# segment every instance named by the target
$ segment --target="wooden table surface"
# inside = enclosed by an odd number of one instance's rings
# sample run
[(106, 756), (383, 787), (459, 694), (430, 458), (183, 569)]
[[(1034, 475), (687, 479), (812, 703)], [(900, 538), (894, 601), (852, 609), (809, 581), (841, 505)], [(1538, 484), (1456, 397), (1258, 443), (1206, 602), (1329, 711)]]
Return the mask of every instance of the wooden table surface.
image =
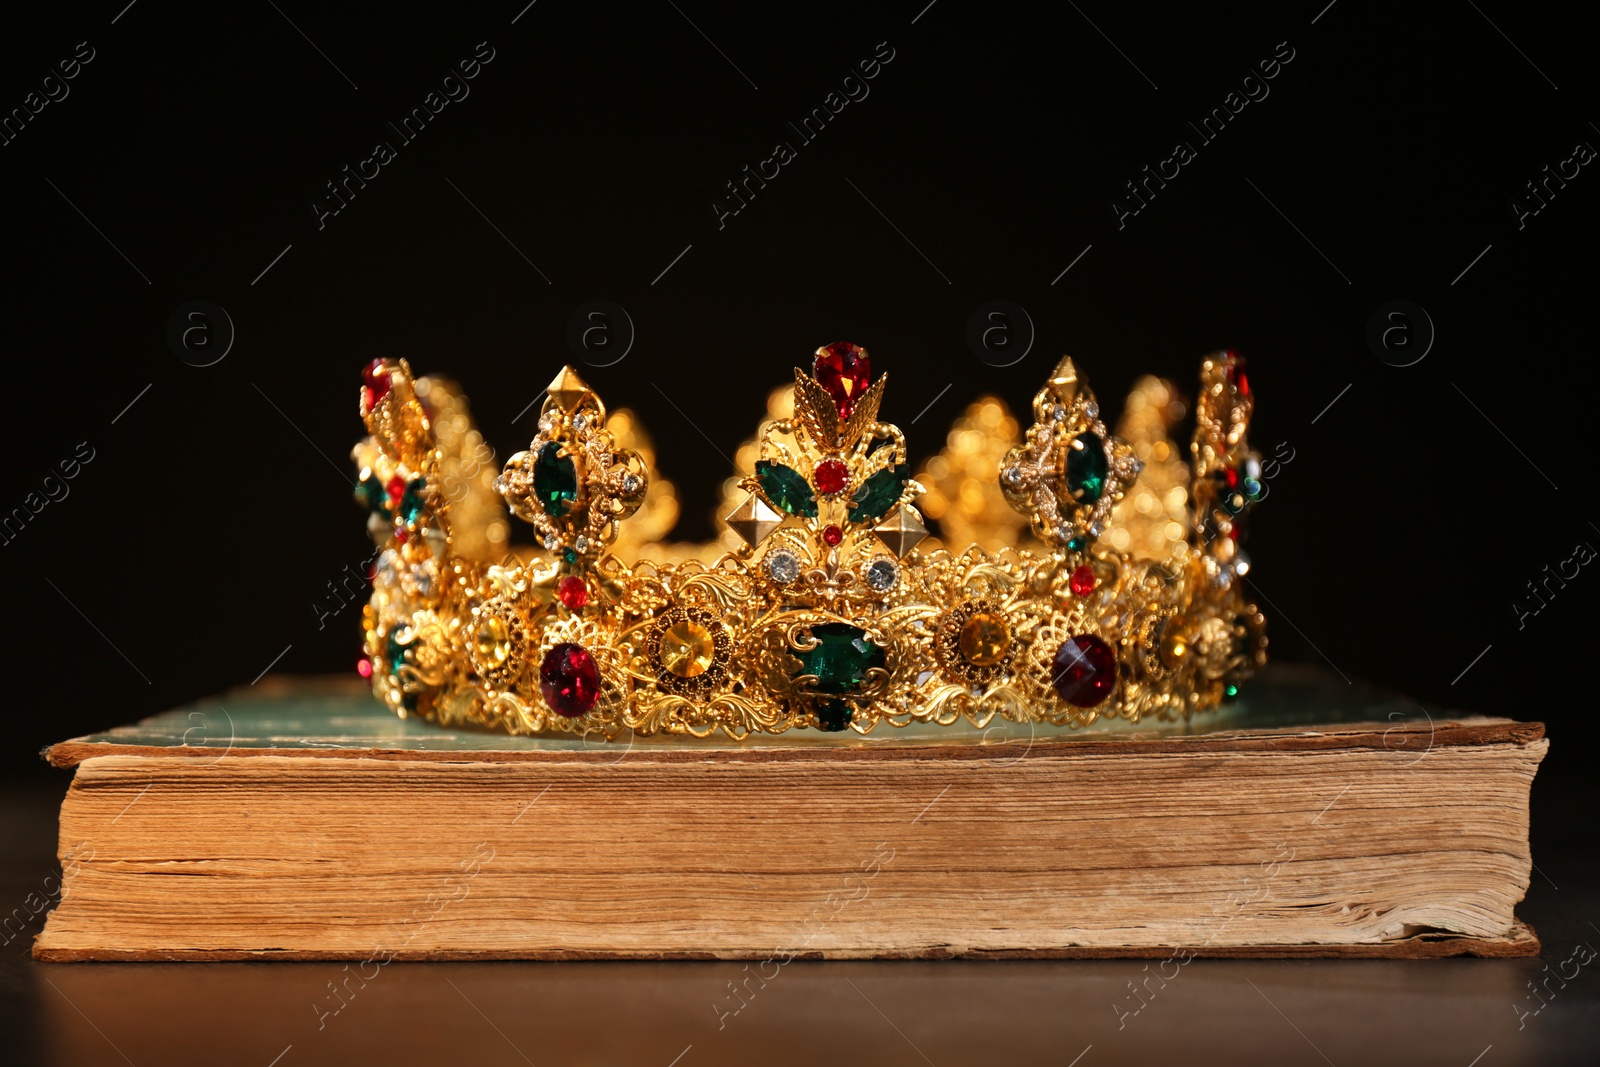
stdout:
[[(23, 1064), (233, 1064), (290, 1067), (306, 1064), (640, 1064), (646, 1067), (813, 1064), (1047, 1064), (1082, 1067), (1134, 1063), (1507, 1065), (1600, 1062), (1600, 958), (1582, 965), (1584, 944), (1600, 947), (1600, 870), (1584, 820), (1567, 820), (1567, 830), (1540, 835), (1536, 817), (1534, 884), (1522, 911), (1547, 946), (1540, 960), (1346, 961), (1192, 961), (1163, 983), (1139, 961), (899, 962), (791, 963), (763, 985), (751, 978), (740, 1010), (728, 987), (749, 974), (736, 963), (566, 963), (390, 964), (363, 982), (333, 963), (144, 964), (38, 964), (27, 955), (37, 919), (18, 937), (14, 919), (0, 939), (0, 1022), (5, 1062)], [(50, 778), (0, 787), (0, 900), (7, 915), (53, 884), (55, 815), (68, 775), (57, 771)], [(1532, 995), (1528, 982), (1539, 982), (1545, 1007)], [(1144, 1001), (1135, 998), (1129, 983), (1143, 983)]]

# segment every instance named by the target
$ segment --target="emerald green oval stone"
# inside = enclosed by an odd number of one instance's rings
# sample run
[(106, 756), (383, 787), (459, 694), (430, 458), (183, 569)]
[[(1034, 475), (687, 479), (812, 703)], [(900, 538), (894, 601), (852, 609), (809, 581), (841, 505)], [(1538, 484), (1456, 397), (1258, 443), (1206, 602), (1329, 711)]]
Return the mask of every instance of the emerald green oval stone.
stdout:
[(813, 675), (818, 679), (816, 690), (821, 693), (840, 694), (855, 690), (864, 682), (868, 669), (884, 667), (886, 651), (868, 640), (863, 629), (844, 623), (825, 623), (812, 626), (810, 632), (816, 643), (812, 649), (792, 653), (800, 660), (801, 666), (794, 676)]
[(378, 512), (386, 512), (387, 495), (384, 487), (374, 474), (369, 473), (359, 481), (356, 491), (357, 500), (371, 511)]
[(425, 492), (427, 483), (425, 478), (419, 476), (408, 483), (399, 503), (397, 513), (401, 520), (408, 523), (415, 522), (425, 509)]
[(561, 445), (550, 441), (542, 447), (535, 462), (533, 479), (535, 495), (546, 514), (553, 518), (558, 518), (567, 514), (577, 496), (576, 468), (571, 458), (559, 455)]
[(847, 516), (851, 522), (874, 521), (880, 519), (898, 502), (911, 473), (908, 465), (902, 464), (880, 470), (868, 477), (854, 494)]
[(1084, 505), (1092, 505), (1100, 499), (1105, 487), (1108, 471), (1108, 463), (1104, 442), (1100, 436), (1092, 431), (1079, 434), (1070, 444), (1067, 452), (1066, 475), (1066, 486), (1073, 499)]
[(783, 464), (759, 459), (755, 465), (755, 473), (762, 490), (772, 504), (792, 515), (807, 517), (817, 517), (818, 510), (813, 490), (803, 477), (795, 470)]
[(404, 654), (411, 647), (415, 640), (414, 634), (409, 640), (401, 640), (399, 636), (399, 628), (390, 631), (387, 636), (385, 652), (388, 668), (388, 673), (393, 677), (398, 676), (399, 669), (404, 663)]

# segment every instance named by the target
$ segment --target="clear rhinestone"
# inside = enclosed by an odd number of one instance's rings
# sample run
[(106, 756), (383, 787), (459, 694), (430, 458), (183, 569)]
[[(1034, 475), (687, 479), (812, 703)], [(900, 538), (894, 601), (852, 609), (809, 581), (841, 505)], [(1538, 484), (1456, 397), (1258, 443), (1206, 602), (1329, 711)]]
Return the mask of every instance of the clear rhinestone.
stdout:
[(1058, 423), (1064, 422), (1067, 417), (1067, 412), (1065, 408), (1060, 406), (1052, 406), (1048, 413), (1049, 418)]
[(539, 430), (546, 433), (550, 432), (555, 426), (555, 417), (549, 413), (541, 415), (538, 424)]
[(1136, 458), (1132, 460), (1130, 465), (1133, 475), (1137, 476), (1144, 470), (1146, 465), (1142, 460)]
[(866, 570), (866, 576), (867, 584), (874, 590), (878, 592), (886, 592), (895, 586), (899, 578), (898, 568), (894, 562), (886, 558), (879, 558), (870, 563)]
[(1251, 568), (1251, 562), (1248, 556), (1242, 551), (1237, 551), (1232, 562), (1232, 566), (1235, 573), (1241, 577), (1247, 576)]
[(641, 479), (636, 475), (629, 473), (623, 477), (621, 484), (623, 492), (630, 495), (638, 492), (642, 484)]
[(1091, 419), (1098, 418), (1099, 414), (1098, 404), (1093, 401), (1088, 401), (1085, 406), (1085, 413)]
[(572, 427), (575, 432), (581, 434), (588, 428), (588, 420), (586, 416), (582, 414), (578, 414), (573, 417), (572, 422)]
[(1020, 486), (1023, 480), (1023, 473), (1021, 469), (1017, 467), (1010, 467), (1003, 472), (1003, 476), (1008, 485), (1015, 486)]
[(1077, 530), (1071, 524), (1062, 524), (1057, 527), (1056, 533), (1059, 539), (1066, 541), (1071, 539), (1077, 534)]
[(1097, 538), (1101, 536), (1105, 529), (1105, 525), (1101, 520), (1096, 520), (1090, 525), (1089, 530), (1090, 535)]
[(545, 548), (550, 551), (558, 551), (561, 547), (561, 540), (556, 534), (547, 534), (542, 539), (542, 543)]
[(580, 535), (573, 541), (573, 547), (580, 553), (587, 552), (591, 545), (591, 540), (586, 536)]
[(492, 484), (493, 489), (497, 494), (504, 495), (507, 487), (504, 474), (503, 473), (496, 476)]
[(400, 561), (396, 553), (392, 550), (384, 550), (376, 562), (377, 575), (387, 582), (391, 582), (395, 579), (396, 571)]
[(800, 561), (794, 553), (782, 548), (768, 553), (764, 560), (764, 567), (769, 577), (777, 583), (786, 585), (796, 580), (800, 573)]

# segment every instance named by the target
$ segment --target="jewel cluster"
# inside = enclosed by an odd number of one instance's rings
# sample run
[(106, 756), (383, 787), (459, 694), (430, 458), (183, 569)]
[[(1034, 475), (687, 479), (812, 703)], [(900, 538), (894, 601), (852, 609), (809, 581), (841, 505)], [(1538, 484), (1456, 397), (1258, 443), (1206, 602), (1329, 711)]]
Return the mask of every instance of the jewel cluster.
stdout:
[(1264, 621), (1235, 580), (1247, 566), (1237, 548), (1242, 514), (1260, 494), (1259, 461), (1245, 440), (1252, 399), (1239, 357), (1224, 353), (1203, 363), (1194, 452), (1192, 551), (1177, 560), (1135, 559), (1098, 543), (1112, 509), (1140, 474), (1141, 463), (1105, 426), (1092, 393), (1065, 358), (1033, 401), (1034, 423), (996, 471), (999, 490), (1045, 546), (1043, 552), (921, 549), (928, 532), (913, 502), (924, 490), (912, 475), (901, 430), (877, 418), (887, 382), (861, 347), (842, 343), (818, 348), (809, 373), (796, 369), (794, 415), (765, 424), (742, 500), (724, 520), (744, 545), (710, 562), (629, 563), (605, 552), (621, 523), (640, 506), (651, 476), (639, 455), (614, 441), (599, 397), (568, 367), (551, 384), (531, 447), (510, 458), (493, 486), (512, 513), (532, 526), (540, 549), (495, 561), (464, 558), (452, 550), (451, 503), (433, 482), (445, 456), (426, 399), (404, 362), (377, 361), (367, 369), (360, 407), (372, 435), (358, 447), (358, 498), (372, 513), (370, 529), (385, 550), (366, 614), (364, 673), (398, 714), (521, 732), (726, 734), (735, 738), (799, 728), (866, 733), (881, 723), (1031, 721), (1079, 726), (1099, 717), (1183, 716), (1231, 698), (1265, 659)]

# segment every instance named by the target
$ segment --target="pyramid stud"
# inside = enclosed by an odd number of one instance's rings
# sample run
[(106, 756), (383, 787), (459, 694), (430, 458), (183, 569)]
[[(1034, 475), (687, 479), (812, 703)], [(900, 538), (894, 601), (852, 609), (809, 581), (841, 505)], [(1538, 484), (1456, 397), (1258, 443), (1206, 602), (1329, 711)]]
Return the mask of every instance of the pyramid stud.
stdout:
[(898, 557), (903, 557), (915, 547), (928, 533), (915, 509), (903, 504), (878, 525), (873, 528), (873, 533)]
[(774, 510), (759, 497), (752, 493), (743, 503), (725, 518), (726, 524), (742, 539), (752, 547), (759, 545), (771, 532), (781, 525), (785, 517)]
[(563, 412), (572, 412), (591, 390), (571, 366), (564, 366), (549, 386), (547, 390), (548, 395)]
[(1049, 380), (1048, 385), (1063, 404), (1070, 404), (1077, 394), (1079, 381), (1075, 366), (1069, 356), (1063, 356)]

